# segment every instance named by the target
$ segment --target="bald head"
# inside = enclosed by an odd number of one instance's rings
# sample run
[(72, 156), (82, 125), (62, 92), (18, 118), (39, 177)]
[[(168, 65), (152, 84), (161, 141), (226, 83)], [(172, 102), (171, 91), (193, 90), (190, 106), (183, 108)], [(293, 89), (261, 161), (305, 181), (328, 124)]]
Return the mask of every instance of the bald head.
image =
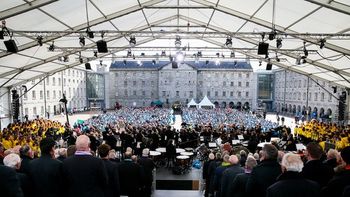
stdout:
[(239, 160), (237, 156), (235, 155), (231, 155), (229, 158), (229, 162), (233, 165), (234, 165), (238, 164)]
[(90, 141), (89, 137), (85, 135), (81, 135), (77, 137), (76, 142), (76, 150), (79, 151), (89, 151)]

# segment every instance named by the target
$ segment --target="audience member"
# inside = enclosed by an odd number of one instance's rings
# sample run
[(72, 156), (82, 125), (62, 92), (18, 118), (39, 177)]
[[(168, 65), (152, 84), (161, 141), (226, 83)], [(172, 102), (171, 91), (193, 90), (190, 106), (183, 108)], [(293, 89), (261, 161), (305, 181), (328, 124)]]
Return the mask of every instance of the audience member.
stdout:
[(244, 173), (237, 174), (237, 175), (230, 186), (231, 187), (230, 191), (231, 197), (248, 197), (248, 195), (246, 195), (246, 185), (249, 177), (250, 177), (252, 169), (257, 165), (257, 162), (254, 157), (250, 156), (248, 156), (246, 162), (245, 161), (245, 166)]
[(26, 174), (29, 174), (29, 168), (30, 162), (31, 162), (33, 158), (32, 157), (32, 153), (31, 149), (29, 145), (23, 145), (20, 149), (19, 151), (21, 159), (22, 159), (21, 164), (21, 166), (19, 171)]
[(345, 191), (344, 192), (345, 188), (350, 186), (350, 146), (348, 146), (341, 151), (341, 157), (345, 165), (344, 170), (336, 174), (335, 175), (328, 183), (325, 188), (321, 191), (322, 196), (327, 197), (331, 196), (334, 197), (338, 197), (342, 196), (342, 193), (345, 192), (349, 193), (349, 189)]
[(55, 159), (54, 152), (55, 141), (51, 138), (43, 138), (40, 143), (41, 157), (33, 160), (30, 163), (29, 175), (33, 183), (35, 196), (38, 197), (61, 197), (63, 192), (62, 187), (62, 162)]
[(210, 181), (210, 185), (208, 187), (208, 195), (210, 196), (214, 196), (215, 189), (214, 188), (215, 176), (216, 168), (220, 166), (221, 166), (222, 161), (222, 157), (220, 152), (217, 152), (215, 156), (215, 161), (210, 163), (209, 165), (208, 174)]
[(107, 144), (103, 144), (98, 147), (98, 153), (100, 157), (103, 161), (105, 165), (107, 172), (108, 179), (108, 183), (104, 191), (105, 194), (104, 197), (119, 197), (120, 195), (120, 188), (119, 173), (117, 164), (109, 160), (109, 159), (108, 155), (110, 150), (110, 146)]
[(323, 163), (322, 163), (321, 159), (323, 152), (322, 148), (319, 144), (314, 142), (310, 142), (306, 147), (305, 155), (307, 159), (307, 162), (306, 162), (302, 171), (303, 176), (308, 179), (315, 181), (322, 187), (324, 187), (334, 174), (334, 170), (330, 167)]
[(76, 151), (76, 146), (75, 145), (72, 145), (68, 146), (68, 147), (66, 151), (66, 157), (69, 157), (74, 155)]
[(204, 196), (207, 197), (209, 196), (210, 190), (210, 181), (211, 181), (210, 177), (209, 170), (211, 163), (215, 163), (215, 155), (212, 153), (210, 153), (208, 157), (208, 160), (205, 161), (203, 165), (202, 175), (202, 179), (205, 180), (205, 191)]
[(262, 155), (260, 159), (261, 160), (260, 164), (255, 167), (252, 171), (251, 175), (248, 180), (246, 188), (247, 195), (251, 197), (256, 197), (265, 196), (266, 192), (266, 189), (271, 185), (276, 182), (276, 178), (281, 174), (281, 169), (280, 165), (277, 161), (278, 153), (278, 151), (276, 147), (270, 144), (265, 144), (262, 150)]
[(291, 153), (286, 153), (283, 157), (281, 164), (282, 165), (283, 173), (277, 178), (277, 182), (272, 185), (267, 189), (266, 193), (266, 197), (315, 197), (320, 195), (320, 187), (318, 183), (307, 179), (302, 176), (300, 172), (301, 172), (303, 167), (303, 163), (299, 155)]
[(230, 167), (231, 163), (229, 162), (230, 156), (228, 154), (224, 154), (223, 159), (223, 161), (220, 166), (217, 167), (215, 171), (214, 180), (214, 186), (215, 196), (221, 196), (221, 191), (222, 179), (222, 175), (225, 170)]
[(19, 178), (18, 178), (15, 170), (11, 168), (6, 166), (0, 165), (0, 188), (1, 196), (8, 197), (23, 197), (23, 192), (21, 188)]
[(142, 155), (138, 161), (138, 165), (139, 163), (142, 168), (144, 173), (144, 183), (142, 189), (142, 193), (144, 197), (151, 197), (153, 178), (153, 170), (155, 169), (155, 165), (152, 159), (148, 158), (149, 156), (149, 149), (147, 149), (147, 148), (142, 150)]
[(221, 182), (221, 190), (220, 188), (221, 197), (230, 197), (231, 195), (232, 185), (234, 178), (235, 180), (236, 175), (244, 172), (244, 169), (240, 166), (238, 157), (235, 155), (231, 155), (229, 159), (229, 161), (231, 165), (226, 169), (224, 171), (222, 175)]
[(66, 196), (73, 197), (80, 196), (89, 197), (104, 196), (104, 191), (108, 182), (107, 176), (107, 172), (104, 164), (102, 160), (93, 156), (90, 151), (89, 145), (90, 141), (89, 137), (85, 135), (79, 135), (76, 140), (76, 150), (75, 155), (71, 156), (64, 160), (63, 165), (63, 172), (65, 180), (66, 186), (67, 191)]

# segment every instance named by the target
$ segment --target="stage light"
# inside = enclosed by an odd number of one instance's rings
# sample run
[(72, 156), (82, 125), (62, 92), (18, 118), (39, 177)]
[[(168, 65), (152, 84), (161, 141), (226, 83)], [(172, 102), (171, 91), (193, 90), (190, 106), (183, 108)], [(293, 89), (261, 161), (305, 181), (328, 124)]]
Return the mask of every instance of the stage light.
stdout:
[(136, 39), (134, 35), (131, 35), (130, 38), (129, 43), (131, 47), (134, 47), (136, 44)]
[(63, 57), (63, 62), (69, 62), (69, 57), (67, 55)]
[(231, 51), (230, 58), (235, 58), (235, 52), (233, 51)]
[(82, 64), (84, 62), (82, 57), (79, 57), (79, 62)]
[(80, 46), (85, 46), (85, 38), (82, 34), (81, 36), (80, 34), (79, 41)]
[(132, 55), (131, 49), (128, 49), (127, 53), (127, 57), (131, 57)]
[(127, 62), (127, 61), (124, 59), (123, 62), (125, 66)]
[(326, 40), (325, 39), (321, 39), (320, 42), (320, 49), (323, 49), (325, 45)]
[(98, 55), (98, 52), (96, 51), (92, 52), (94, 53), (94, 57), (96, 57), (97, 59)]
[(270, 40), (274, 40), (276, 36), (277, 32), (276, 34), (276, 31), (273, 30), (273, 31), (269, 33), (269, 35), (268, 39)]
[(180, 36), (177, 35), (175, 39), (175, 46), (176, 48), (180, 48), (181, 46), (181, 40)]
[(259, 66), (263, 65), (262, 64), (262, 60), (259, 60)]
[(166, 52), (164, 51), (162, 51), (161, 54), (162, 57), (166, 56)]
[(197, 57), (202, 57), (202, 52), (200, 51), (197, 52)]
[(54, 40), (50, 46), (49, 46), (48, 50), (50, 51), (54, 51), (55, 49)]
[(91, 28), (87, 28), (86, 32), (88, 37), (92, 39), (94, 38), (94, 33), (89, 29)]
[(306, 43), (304, 40), (303, 45), (303, 50), (305, 58), (308, 56), (308, 50), (306, 48)]
[(301, 58), (300, 53), (296, 59), (296, 65), (300, 65), (301, 63)]
[(152, 64), (155, 65), (156, 64), (156, 60), (152, 60)]
[(37, 43), (38, 41), (39, 46), (43, 46), (43, 38), (40, 34), (37, 38)]
[(230, 48), (232, 47), (232, 39), (229, 35), (226, 40), (226, 41), (225, 45)]
[(279, 50), (282, 46), (282, 39), (280, 38), (279, 37), (276, 41), (276, 46)]
[(216, 53), (216, 56), (219, 57), (220, 57), (220, 53)]

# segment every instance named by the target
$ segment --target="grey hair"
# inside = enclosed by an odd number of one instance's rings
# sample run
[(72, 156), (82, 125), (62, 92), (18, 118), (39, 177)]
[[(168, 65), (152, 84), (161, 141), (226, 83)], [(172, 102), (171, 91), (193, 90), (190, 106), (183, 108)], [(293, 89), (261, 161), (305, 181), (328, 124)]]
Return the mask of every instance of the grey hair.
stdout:
[(150, 152), (151, 151), (147, 148), (145, 148), (144, 150), (143, 148), (142, 155), (143, 156), (148, 156)]
[(4, 157), (3, 161), (4, 165), (11, 168), (16, 169), (16, 168), (19, 162), (20, 164), (21, 160), (21, 159), (19, 155), (14, 153), (12, 153), (10, 154), (5, 157)]
[(257, 163), (256, 159), (252, 156), (248, 156), (246, 161), (245, 163), (245, 167), (248, 169), (252, 170), (257, 164)]
[(286, 153), (288, 154), (285, 154), (282, 160), (282, 161), (281, 165), (285, 167), (287, 171), (301, 172), (304, 166), (304, 165), (299, 155), (291, 153)]

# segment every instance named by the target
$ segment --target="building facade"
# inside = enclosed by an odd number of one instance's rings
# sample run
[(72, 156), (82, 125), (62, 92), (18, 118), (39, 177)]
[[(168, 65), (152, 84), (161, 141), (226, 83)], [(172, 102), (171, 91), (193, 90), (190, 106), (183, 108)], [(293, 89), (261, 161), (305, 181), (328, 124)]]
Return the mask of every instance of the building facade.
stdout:
[[(24, 94), (21, 100), (22, 105), (20, 111), (20, 117), (25, 117), (23, 116), (28, 115), (29, 119), (35, 118), (36, 116), (43, 117), (52, 117), (52, 115), (59, 114), (64, 111), (64, 107), (59, 101), (63, 96), (64, 93), (68, 101), (67, 105), (68, 111), (75, 109), (81, 109), (86, 107), (86, 71), (81, 69), (68, 69), (66, 70), (47, 77), (43, 79), (37, 79), (27, 83), (19, 87), (15, 87), (19, 92)], [(25, 94), (26, 89), (28, 90)]]
[(277, 112), (286, 113), (292, 115), (305, 116), (305, 118), (319, 118), (331, 120), (336, 121), (338, 120), (338, 113), (339, 97), (346, 89), (332, 85), (325, 81), (318, 80), (293, 72), (285, 70), (275, 70), (275, 96), (274, 100), (275, 106)]
[(111, 65), (109, 79), (109, 84), (110, 88), (109, 95), (110, 104), (109, 108), (113, 108), (113, 104), (117, 102), (125, 106), (150, 106), (152, 101), (159, 100), (166, 104), (171, 104), (178, 101), (185, 105), (193, 98), (198, 102), (206, 96), (218, 107), (237, 107), (241, 108), (245, 106), (249, 108), (256, 105), (256, 99), (254, 99), (256, 88), (256, 82), (251, 65), (244, 62), (221, 62), (219, 65), (214, 62), (186, 62), (177, 64), (175, 68), (171, 62), (141, 62), (131, 61), (129, 62), (115, 62)]

